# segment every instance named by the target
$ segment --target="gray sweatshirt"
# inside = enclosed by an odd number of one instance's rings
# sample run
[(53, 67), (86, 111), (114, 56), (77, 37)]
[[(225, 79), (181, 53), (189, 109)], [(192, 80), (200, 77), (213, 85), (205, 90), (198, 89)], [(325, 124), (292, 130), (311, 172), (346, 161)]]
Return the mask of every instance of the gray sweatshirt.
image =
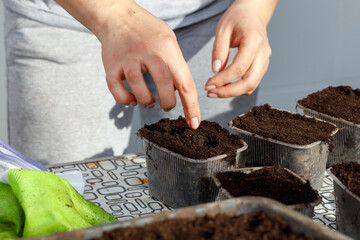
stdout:
[[(234, 0), (135, 0), (138, 4), (156, 16), (166, 21), (169, 26), (174, 29), (190, 25), (213, 16), (227, 9)], [(78, 22), (53, 0), (3, 0), (5, 7), (26, 17), (49, 25), (56, 26), (83, 31), (88, 31), (85, 27)]]

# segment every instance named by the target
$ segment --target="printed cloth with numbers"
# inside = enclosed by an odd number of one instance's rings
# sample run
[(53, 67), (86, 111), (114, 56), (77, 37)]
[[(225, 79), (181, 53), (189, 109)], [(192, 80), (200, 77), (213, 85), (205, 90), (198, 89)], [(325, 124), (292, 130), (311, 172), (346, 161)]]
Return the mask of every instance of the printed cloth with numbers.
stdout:
[[(155, 214), (159, 212), (172, 209), (161, 202), (154, 199), (149, 195), (145, 157), (141, 152), (137, 154), (129, 154), (115, 157), (99, 159), (54, 166), (49, 167), (49, 171), (54, 173), (78, 170), (82, 172), (85, 182), (85, 190), (83, 195), (85, 199), (96, 204), (120, 220), (125, 220), (141, 216)], [(336, 229), (335, 217), (335, 209), (333, 191), (333, 181), (326, 172), (323, 185), (319, 192), (322, 198), (322, 203), (315, 207), (313, 221), (326, 225), (332, 229)]]

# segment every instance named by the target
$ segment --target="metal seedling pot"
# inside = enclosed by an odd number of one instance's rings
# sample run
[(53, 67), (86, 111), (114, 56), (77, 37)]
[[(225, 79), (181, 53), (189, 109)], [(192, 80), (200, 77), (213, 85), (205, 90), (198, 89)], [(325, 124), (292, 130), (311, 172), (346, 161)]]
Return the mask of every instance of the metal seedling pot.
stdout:
[(329, 229), (319, 224), (297, 212), (276, 201), (270, 199), (257, 197), (244, 197), (240, 198), (229, 199), (224, 201), (205, 204), (179, 209), (175, 211), (170, 211), (162, 212), (158, 214), (150, 216), (146, 216), (126, 221), (112, 223), (74, 231), (70, 232), (57, 233), (52, 235), (33, 238), (31, 240), (50, 240), (71, 239), (75, 240), (84, 239), (90, 240), (96, 238), (102, 237), (105, 232), (120, 228), (142, 226), (154, 222), (160, 222), (168, 220), (166, 219), (183, 218), (194, 219), (198, 217), (202, 217), (206, 215), (211, 216), (215, 216), (218, 214), (226, 214), (230, 216), (236, 216), (250, 212), (261, 211), (270, 216), (279, 216), (283, 218), (290, 227), (292, 231), (303, 234), (307, 237), (314, 237), (315, 239), (332, 240), (351, 240), (347, 236)]
[(340, 130), (335, 134), (333, 144), (334, 145), (333, 152), (330, 152), (328, 158), (327, 163), (327, 167), (330, 167), (334, 164), (344, 162), (350, 162), (352, 161), (360, 163), (360, 124), (356, 124), (352, 123), (340, 118), (336, 118), (316, 111), (302, 106), (301, 104), (297, 103), (297, 107), (303, 109), (305, 115), (312, 116), (330, 122), (334, 123)]
[[(237, 166), (241, 168), (246, 167), (269, 166), (281, 166), (287, 168), (306, 180), (308, 180), (313, 188), (317, 190), (321, 188), (323, 182), (327, 159), (328, 157), (329, 147), (327, 143), (319, 141), (306, 145), (300, 145), (290, 144), (280, 141), (268, 138), (265, 138), (259, 135), (237, 128), (233, 126), (233, 121), (229, 121), (229, 127), (237, 134), (248, 144), (248, 149), (244, 152), (244, 156)], [(339, 130), (337, 129), (330, 134), (333, 135)], [(244, 112), (240, 117), (244, 115)], [(323, 120), (317, 119), (317, 120), (321, 121)]]
[(360, 197), (356, 195), (347, 188), (331, 171), (332, 168), (329, 168), (327, 171), (332, 178), (334, 183), (334, 192), (336, 215), (336, 224), (337, 230), (355, 239), (360, 239)]
[[(288, 207), (307, 216), (311, 218), (313, 217), (314, 207), (318, 205), (322, 202), (322, 200), (319, 194), (317, 192), (317, 197), (315, 201), (308, 203), (303, 203), (291, 205), (285, 205)], [(217, 177), (216, 176), (217, 173), (214, 173), (212, 177), (214, 182), (219, 189), (219, 200), (223, 200), (232, 198), (236, 198), (236, 197), (232, 195), (223, 187), (222, 187), (221, 183)], [(238, 169), (221, 171), (222, 172), (242, 172), (248, 174), (254, 171), (262, 169), (264, 167), (254, 167), (250, 168), (242, 168)], [(305, 180), (293, 172), (288, 169), (284, 169), (297, 178), (302, 182), (305, 184), (306, 182)]]
[(226, 160), (227, 156), (225, 154), (207, 159), (202, 160), (189, 158), (168, 150), (148, 141), (147, 139), (142, 138), (145, 150), (148, 180), (150, 195), (156, 199), (168, 205), (173, 208), (188, 206), (215, 201), (218, 191), (218, 189), (211, 179), (211, 175), (215, 172), (228, 169), (235, 168), (242, 156), (242, 152), (247, 149), (247, 144), (243, 142), (244, 146), (237, 150), (236, 161), (232, 163)]

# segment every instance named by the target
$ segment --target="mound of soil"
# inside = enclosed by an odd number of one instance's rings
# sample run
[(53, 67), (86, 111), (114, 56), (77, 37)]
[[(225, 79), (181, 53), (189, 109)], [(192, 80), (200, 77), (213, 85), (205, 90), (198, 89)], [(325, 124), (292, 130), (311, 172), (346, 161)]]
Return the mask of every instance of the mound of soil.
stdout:
[(233, 197), (248, 196), (259, 196), (271, 198), (281, 202), (287, 205), (302, 204), (310, 204), (317, 200), (319, 196), (316, 190), (311, 187), (308, 181), (305, 183), (282, 167), (277, 167), (265, 167), (259, 170), (254, 171), (250, 173), (246, 173), (238, 171), (236, 172), (220, 172), (216, 174), (216, 176), (220, 182), (222, 187), (228, 191)]
[(316, 111), (336, 118), (340, 118), (345, 120), (356, 124), (360, 124), (360, 89), (353, 89), (349, 86), (343, 86), (333, 87), (331, 86), (320, 91), (313, 93), (302, 99), (297, 102), (304, 107), (311, 109)]
[(271, 217), (266, 215), (262, 212), (258, 211), (244, 214), (239, 216), (218, 215), (214, 217), (207, 216), (194, 219), (171, 219), (166, 221), (150, 223), (142, 227), (137, 227), (119, 228), (108, 232), (101, 238), (96, 238), (96, 240), (130, 240), (134, 239), (139, 240), (143, 239), (150, 240), (176, 240), (191, 239), (195, 240), (200, 239), (271, 239), (315, 239), (313, 238), (307, 238), (305, 235), (293, 232), (290, 227), (284, 219), (278, 216)]
[(348, 163), (339, 163), (332, 166), (331, 171), (349, 190), (355, 194), (360, 197), (360, 164), (355, 162), (350, 162)]
[(217, 123), (204, 120), (201, 123), (198, 129), (194, 130), (188, 127), (184, 118), (180, 116), (178, 119), (174, 120), (167, 119), (162, 119), (158, 122), (150, 125), (146, 125), (137, 132), (139, 136), (148, 140), (149, 141), (169, 150), (187, 157), (195, 159), (205, 159), (224, 154), (235, 156), (236, 150), (244, 146), (239, 135), (230, 134), (228, 130), (222, 127)]
[(272, 108), (270, 105), (266, 104), (261, 106), (256, 106), (242, 116), (239, 116), (233, 119), (233, 126), (251, 133), (259, 135), (265, 138), (269, 138), (291, 144), (301, 145), (305, 145), (320, 141), (326, 142), (331, 146), (334, 137), (330, 134), (337, 128), (331, 124), (311, 118), (306, 117), (302, 115), (288, 112)]

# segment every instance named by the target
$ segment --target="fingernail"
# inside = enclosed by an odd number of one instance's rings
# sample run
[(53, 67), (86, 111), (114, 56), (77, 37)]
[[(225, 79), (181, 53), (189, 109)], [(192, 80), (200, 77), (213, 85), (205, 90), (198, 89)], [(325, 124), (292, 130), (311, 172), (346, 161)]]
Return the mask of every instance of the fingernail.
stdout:
[(214, 85), (209, 85), (205, 87), (205, 90), (211, 90), (216, 88), (216, 86)]
[(212, 98), (218, 98), (218, 95), (214, 93), (209, 93), (208, 92), (207, 97)]
[(214, 74), (215, 73), (219, 72), (219, 71), (221, 67), (221, 61), (219, 60), (215, 60), (214, 62), (213, 60), (213, 65), (212, 66)]
[(148, 108), (153, 108), (155, 105), (155, 103), (152, 103), (147, 106), (145, 107)]
[(191, 119), (191, 126), (193, 129), (197, 129), (199, 126), (199, 122), (197, 117), (195, 117)]
[(130, 103), (129, 106), (136, 106), (138, 104), (136, 103), (138, 102), (134, 101)]

